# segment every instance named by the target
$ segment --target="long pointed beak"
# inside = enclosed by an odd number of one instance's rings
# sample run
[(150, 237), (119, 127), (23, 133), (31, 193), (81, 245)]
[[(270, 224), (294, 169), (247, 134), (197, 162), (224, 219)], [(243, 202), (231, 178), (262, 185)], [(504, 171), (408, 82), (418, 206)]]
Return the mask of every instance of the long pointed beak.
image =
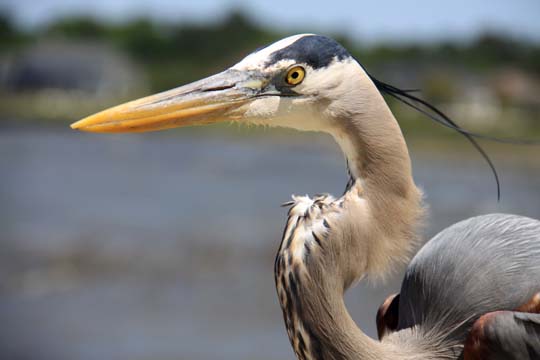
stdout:
[(153, 131), (177, 127), (193, 125), (204, 125), (226, 120), (239, 120), (244, 114), (246, 110), (242, 106), (254, 99), (261, 90), (265, 82), (264, 77), (257, 73), (230, 69), (223, 72), (181, 87), (116, 106), (85, 118), (70, 125), (74, 129), (92, 132), (113, 133)]

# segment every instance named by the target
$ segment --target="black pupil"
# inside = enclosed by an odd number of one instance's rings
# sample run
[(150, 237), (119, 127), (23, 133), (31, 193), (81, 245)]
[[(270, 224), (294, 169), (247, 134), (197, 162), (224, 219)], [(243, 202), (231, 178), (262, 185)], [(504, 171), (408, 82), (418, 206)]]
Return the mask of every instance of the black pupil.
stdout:
[(299, 77), (299, 73), (296, 71), (292, 73), (291, 76), (293, 79), (297, 79)]

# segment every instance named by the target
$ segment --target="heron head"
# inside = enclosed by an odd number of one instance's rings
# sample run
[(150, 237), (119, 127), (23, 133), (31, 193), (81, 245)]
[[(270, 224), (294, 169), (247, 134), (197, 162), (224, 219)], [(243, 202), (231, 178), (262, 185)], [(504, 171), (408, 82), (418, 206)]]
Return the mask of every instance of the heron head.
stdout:
[(144, 132), (191, 125), (203, 125), (223, 121), (230, 121), (295, 128), (300, 130), (331, 131), (333, 120), (346, 106), (334, 106), (339, 102), (347, 101), (353, 91), (350, 83), (355, 83), (355, 90), (361, 89), (358, 84), (370, 79), (360, 66), (344, 48), (332, 39), (310, 33), (288, 37), (252, 53), (230, 68), (220, 73), (177, 88), (120, 105), (103, 111), (72, 124), (72, 128), (92, 132)]

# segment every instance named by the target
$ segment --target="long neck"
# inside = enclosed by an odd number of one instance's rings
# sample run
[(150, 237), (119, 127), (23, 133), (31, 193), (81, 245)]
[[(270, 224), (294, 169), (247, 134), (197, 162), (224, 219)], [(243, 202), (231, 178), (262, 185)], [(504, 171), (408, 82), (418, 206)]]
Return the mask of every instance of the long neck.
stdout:
[(289, 338), (298, 360), (336, 360), (385, 359), (383, 352), (379, 345), (360, 330), (347, 312), (343, 299), (344, 290), (339, 282), (327, 281), (313, 281), (312, 277), (304, 273), (300, 266), (293, 266), (291, 271), (285, 269), (280, 263), (288, 261), (286, 257), (278, 255), (275, 268), (282, 268), (276, 271), (276, 284)]
[(358, 114), (347, 114), (348, 119), (337, 120), (335, 129), (332, 133), (346, 155), (352, 178), (352, 184), (342, 198), (321, 197), (313, 199), (299, 197), (289, 212), (289, 217), (282, 242), (276, 258), (275, 269), (276, 285), (289, 337), (298, 358), (302, 359), (384, 359), (411, 358), (413, 353), (393, 346), (383, 347), (360, 330), (350, 316), (345, 306), (343, 298), (344, 293), (351, 284), (367, 275), (377, 276), (386, 273), (395, 263), (406, 259), (415, 243), (415, 231), (422, 214), (421, 195), (412, 178), (410, 161), (405, 142), (396, 121), (380, 95), (374, 90), (371, 105)]
[(412, 174), (411, 162), (406, 143), (398, 124), (378, 90), (372, 85), (361, 91), (368, 98), (360, 113), (347, 114), (347, 118), (340, 119), (332, 134), (340, 146), (346, 158), (352, 181), (357, 186), (348, 190), (343, 198), (359, 196), (365, 205), (361, 208), (351, 207), (345, 217), (350, 216), (352, 222), (363, 217), (362, 228), (352, 228), (356, 243), (364, 251), (359, 255), (366, 263), (364, 274), (374, 277), (383, 277), (394, 269), (396, 264), (407, 262), (417, 243), (417, 232), (422, 223), (424, 212), (421, 191), (416, 187)]

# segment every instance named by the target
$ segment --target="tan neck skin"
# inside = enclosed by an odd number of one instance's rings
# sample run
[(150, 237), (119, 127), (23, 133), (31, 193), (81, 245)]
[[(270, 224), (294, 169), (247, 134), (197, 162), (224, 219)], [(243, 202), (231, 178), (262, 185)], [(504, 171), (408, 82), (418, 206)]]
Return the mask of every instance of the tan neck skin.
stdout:
[(356, 185), (344, 197), (357, 195), (366, 202), (361, 208), (353, 207), (344, 215), (352, 217), (352, 223), (362, 216), (362, 228), (355, 228), (351, 234), (362, 249), (363, 253), (357, 255), (366, 261), (365, 274), (374, 277), (384, 277), (396, 264), (408, 261), (410, 254), (417, 242), (417, 231), (421, 223), (424, 213), (421, 193), (414, 182), (408, 149), (398, 124), (378, 90), (373, 86), (369, 91), (370, 100), (361, 114), (351, 114), (348, 120), (339, 121), (339, 126), (333, 135), (344, 153)]
[[(415, 358), (415, 353), (391, 344), (383, 344), (370, 338), (361, 331), (349, 315), (343, 300), (344, 293), (353, 283), (366, 276), (383, 276), (397, 262), (405, 262), (416, 242), (416, 229), (422, 215), (421, 194), (412, 180), (410, 160), (405, 142), (395, 119), (377, 90), (373, 87), (368, 107), (358, 114), (348, 114), (337, 121), (332, 134), (346, 155), (354, 183), (342, 198), (338, 210), (319, 214), (328, 222), (328, 231), (321, 239), (320, 249), (314, 246), (307, 255), (296, 259), (289, 249), (281, 247), (276, 259), (276, 283), (290, 339), (298, 359), (333, 359), (338, 360)], [(293, 232), (293, 242), (302, 241), (302, 232)], [(306, 214), (306, 224), (313, 220)]]

